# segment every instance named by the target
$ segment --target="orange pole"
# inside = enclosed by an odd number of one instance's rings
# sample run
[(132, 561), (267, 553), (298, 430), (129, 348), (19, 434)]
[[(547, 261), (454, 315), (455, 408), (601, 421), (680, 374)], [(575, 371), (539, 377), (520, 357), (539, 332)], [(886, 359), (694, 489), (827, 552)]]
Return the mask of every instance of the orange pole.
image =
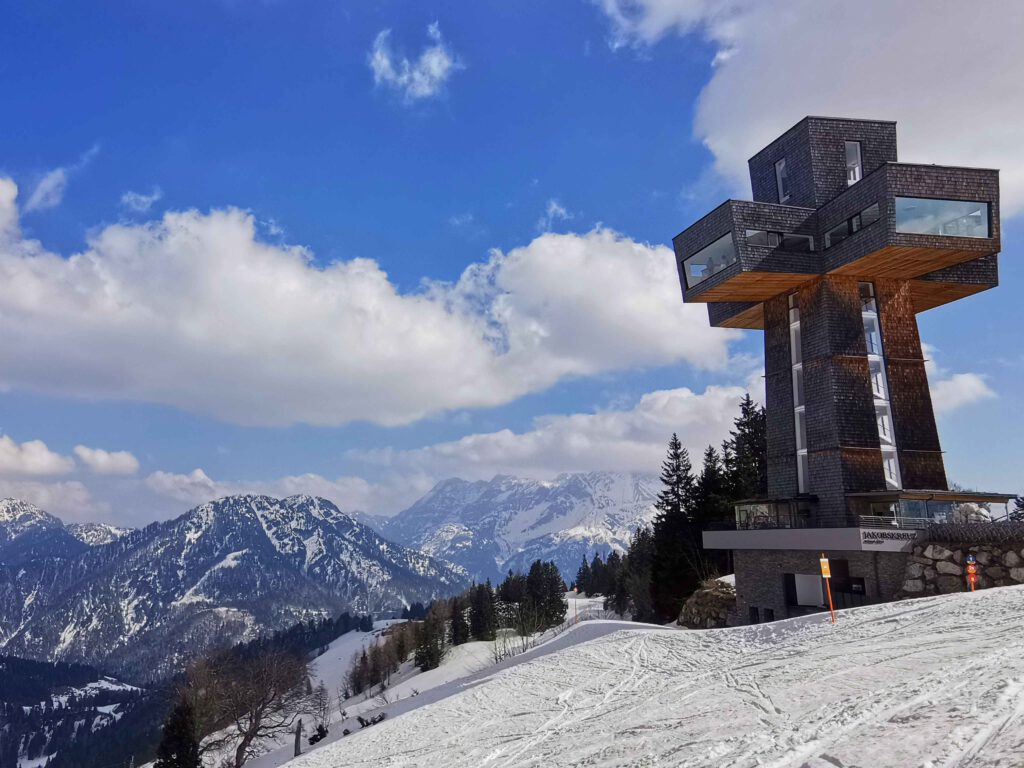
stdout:
[(830, 584), (830, 579), (826, 579), (826, 589), (828, 597), (829, 607), (831, 615), (831, 621), (834, 625), (836, 622), (835, 612), (831, 593)]
[[(827, 595), (831, 617), (831, 623), (835, 624), (836, 620), (834, 606), (830, 586), (831, 578), (825, 578)], [(824, 553), (820, 553), (823, 560), (825, 557)]]

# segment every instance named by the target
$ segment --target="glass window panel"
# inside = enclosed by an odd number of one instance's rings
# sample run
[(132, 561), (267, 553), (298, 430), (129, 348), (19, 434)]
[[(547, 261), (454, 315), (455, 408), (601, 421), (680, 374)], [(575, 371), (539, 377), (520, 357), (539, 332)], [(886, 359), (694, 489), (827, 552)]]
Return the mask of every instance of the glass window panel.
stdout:
[(808, 461), (808, 454), (805, 452), (799, 452), (797, 456), (798, 484), (798, 492), (802, 493), (806, 493), (808, 488), (808, 476), (809, 472)]
[(790, 194), (788, 183), (788, 175), (785, 157), (775, 163), (775, 170), (779, 203), (785, 202), (789, 198)]
[(717, 240), (686, 259), (684, 263), (684, 272), (688, 287), (693, 287), (706, 279), (736, 262), (738, 257), (732, 239), (732, 235), (730, 231)]
[(861, 147), (861, 143), (854, 141), (845, 141), (845, 147), (847, 182), (848, 186), (854, 184), (862, 178)]
[(877, 355), (881, 355), (882, 351), (880, 333), (876, 317), (871, 315), (864, 315), (863, 320), (865, 336), (865, 340), (868, 354)]
[(746, 241), (748, 245), (765, 246), (769, 244), (768, 238), (769, 232), (762, 230), (752, 230), (748, 229), (746, 232)]
[(802, 366), (793, 367), (794, 406), (799, 407), (805, 404), (803, 371)]
[(894, 443), (890, 417), (887, 406), (883, 405), (876, 405), (876, 419), (879, 438), (883, 443), (891, 444)]
[(795, 417), (796, 446), (798, 451), (807, 449), (806, 436), (805, 414), (803, 410), (795, 410)]
[(794, 365), (802, 362), (801, 330), (798, 323), (790, 327), (791, 357), (791, 361)]
[(810, 236), (789, 234), (783, 234), (781, 240), (781, 246), (783, 250), (798, 252), (810, 252), (814, 250), (813, 244), (813, 240)]
[(860, 214), (861, 226), (865, 227), (877, 221), (880, 217), (880, 208), (878, 203), (875, 203), (862, 211)]
[(985, 238), (989, 237), (989, 204), (985, 202), (972, 202), (966, 201), (897, 197), (895, 201), (896, 213), (896, 232), (906, 233)]
[(848, 237), (850, 233), (848, 221), (844, 221), (826, 233), (825, 238), (825, 247), (828, 248), (837, 244)]
[(881, 360), (869, 360), (869, 366), (873, 395), (877, 399), (886, 400), (887, 396), (885, 384), (885, 378)]

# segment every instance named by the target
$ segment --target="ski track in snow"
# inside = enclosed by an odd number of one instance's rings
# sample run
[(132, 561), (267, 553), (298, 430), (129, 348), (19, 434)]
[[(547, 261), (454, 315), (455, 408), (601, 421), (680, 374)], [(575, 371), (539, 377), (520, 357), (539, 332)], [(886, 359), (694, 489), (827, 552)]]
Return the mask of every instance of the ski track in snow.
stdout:
[[(652, 628), (621, 631), (544, 654), (493, 673), (472, 687), (454, 687), (452, 695), (326, 745), (286, 764), (289, 768), (388, 767), (496, 768), (558, 766), (759, 766), (763, 768), (874, 768), (885, 766), (1004, 768), (1024, 765), (1024, 586), (874, 606), (841, 612), (834, 627), (821, 615), (737, 629), (679, 632)], [(583, 624), (562, 639), (594, 637)]]

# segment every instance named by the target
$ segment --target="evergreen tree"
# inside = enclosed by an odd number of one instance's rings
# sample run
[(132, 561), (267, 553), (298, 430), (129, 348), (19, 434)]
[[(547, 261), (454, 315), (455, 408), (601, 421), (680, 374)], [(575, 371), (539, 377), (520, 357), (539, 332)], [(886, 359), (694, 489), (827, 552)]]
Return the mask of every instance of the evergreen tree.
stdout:
[(618, 582), (619, 573), (622, 567), (622, 557), (617, 551), (613, 551), (608, 557), (605, 566), (605, 582), (603, 594), (607, 596), (612, 595), (615, 593)]
[(661, 479), (663, 486), (656, 503), (657, 513), (653, 526), (653, 554), (650, 577), (650, 595), (654, 613), (660, 621), (666, 621), (677, 617), (686, 599), (697, 586), (698, 580), (694, 567), (693, 549), (701, 545), (694, 539), (700, 532), (692, 523), (691, 516), (695, 510), (695, 487), (688, 452), (682, 447), (677, 435), (673, 434), (668, 446), (667, 456), (662, 466)]
[(471, 591), (470, 633), (475, 640), (489, 641), (495, 638), (497, 626), (494, 591), (489, 580), (484, 584), (475, 586)]
[(591, 578), (591, 588), (587, 593), (598, 594), (608, 594), (606, 566), (599, 553), (596, 552), (590, 564)]
[(157, 757), (154, 768), (201, 768), (199, 745), (196, 736), (196, 727), (192, 707), (186, 698), (182, 697), (171, 711), (164, 725), (160, 742), (157, 751)]
[(734, 421), (734, 428), (730, 433), (730, 439), (723, 444), (722, 462), (727, 479), (728, 494), (733, 501), (752, 498), (760, 498), (767, 494), (767, 429), (765, 409), (755, 404), (748, 392), (740, 403), (740, 414)]
[(693, 489), (693, 519), (702, 524), (725, 520), (731, 513), (730, 494), (719, 454), (714, 447), (709, 445), (704, 452), (701, 473), (697, 476)]
[(1024, 522), (1024, 496), (1016, 496), (1013, 501), (1013, 508), (1009, 514), (1009, 519), (1018, 522)]
[(592, 574), (591, 568), (584, 556), (580, 567), (577, 572), (576, 579), (576, 586), (579, 592), (589, 594), (592, 590), (591, 578)]
[(468, 642), (470, 638), (470, 627), (466, 620), (464, 607), (461, 598), (455, 597), (453, 601), (451, 612), (451, 639), (452, 645), (457, 646)]
[[(629, 552), (624, 565), (623, 584), (624, 593), (628, 596), (626, 609), (631, 612), (634, 621), (645, 622), (657, 619), (651, 595), (652, 571), (655, 549), (653, 531), (647, 527), (641, 527), (635, 533), (631, 541)], [(621, 614), (626, 610), (619, 610)]]
[(498, 589), (498, 597), (503, 603), (510, 604), (522, 604), (527, 598), (527, 577), (520, 573), (515, 573), (509, 569), (507, 576)]

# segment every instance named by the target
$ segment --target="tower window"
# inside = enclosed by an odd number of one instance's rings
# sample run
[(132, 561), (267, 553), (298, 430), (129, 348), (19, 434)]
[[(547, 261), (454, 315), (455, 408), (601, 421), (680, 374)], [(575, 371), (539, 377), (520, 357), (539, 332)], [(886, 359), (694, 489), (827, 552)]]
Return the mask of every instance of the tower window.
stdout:
[(849, 186), (862, 179), (861, 143), (856, 141), (845, 141), (845, 155), (847, 184)]
[(777, 186), (778, 198), (780, 203), (786, 202), (790, 196), (790, 192), (788, 184), (788, 176), (786, 163), (786, 159), (783, 158), (775, 163), (775, 173)]

